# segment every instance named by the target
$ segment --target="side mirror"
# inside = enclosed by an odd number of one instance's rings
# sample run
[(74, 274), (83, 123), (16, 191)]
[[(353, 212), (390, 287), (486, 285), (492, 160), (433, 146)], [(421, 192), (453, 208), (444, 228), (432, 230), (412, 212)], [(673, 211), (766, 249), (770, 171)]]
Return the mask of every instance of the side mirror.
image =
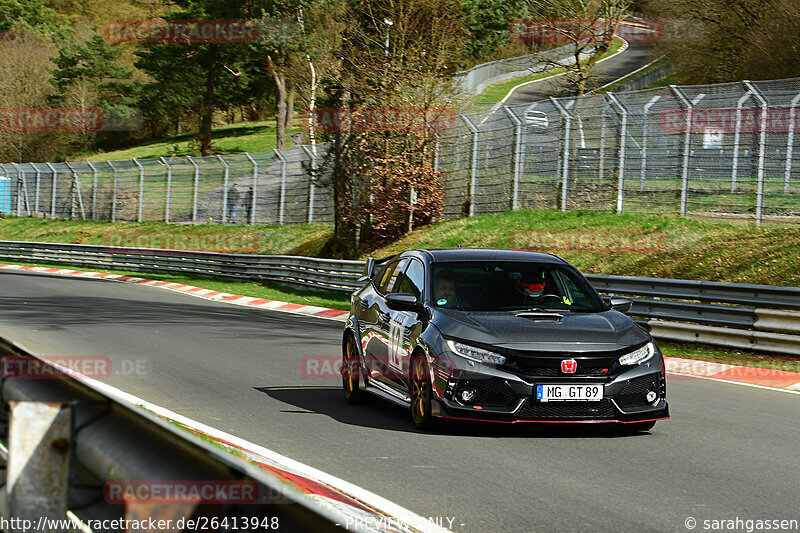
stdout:
[(613, 309), (619, 311), (623, 313), (628, 313), (633, 305), (633, 301), (627, 298), (617, 297), (606, 297), (602, 299)]
[(388, 307), (393, 310), (402, 311), (409, 311), (418, 312), (423, 309), (423, 305), (419, 302), (415, 296), (409, 293), (393, 293), (386, 295), (385, 299)]
[(361, 282), (371, 279), (373, 277), (376, 263), (375, 258), (369, 256), (365, 262), (365, 263), (362, 275), (358, 281)]

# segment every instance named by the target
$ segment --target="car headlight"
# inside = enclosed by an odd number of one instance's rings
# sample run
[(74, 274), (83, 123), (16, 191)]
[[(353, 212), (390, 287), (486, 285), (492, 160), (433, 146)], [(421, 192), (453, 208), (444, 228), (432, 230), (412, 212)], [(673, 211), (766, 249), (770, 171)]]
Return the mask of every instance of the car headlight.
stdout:
[(619, 358), (619, 363), (622, 365), (635, 365), (640, 364), (652, 358), (655, 353), (655, 344), (651, 341), (644, 346), (634, 351), (624, 355)]
[(501, 365), (506, 362), (506, 357), (491, 351), (467, 345), (450, 340), (448, 340), (447, 344), (450, 350), (456, 354), (466, 358), (477, 362)]

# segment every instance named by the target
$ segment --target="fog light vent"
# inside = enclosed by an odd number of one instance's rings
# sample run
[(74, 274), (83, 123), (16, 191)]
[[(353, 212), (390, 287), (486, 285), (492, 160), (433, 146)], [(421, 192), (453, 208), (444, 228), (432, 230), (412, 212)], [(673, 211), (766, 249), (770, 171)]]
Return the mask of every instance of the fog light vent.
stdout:
[(460, 398), (462, 402), (467, 404), (472, 403), (475, 399), (477, 394), (474, 389), (464, 389), (460, 391)]

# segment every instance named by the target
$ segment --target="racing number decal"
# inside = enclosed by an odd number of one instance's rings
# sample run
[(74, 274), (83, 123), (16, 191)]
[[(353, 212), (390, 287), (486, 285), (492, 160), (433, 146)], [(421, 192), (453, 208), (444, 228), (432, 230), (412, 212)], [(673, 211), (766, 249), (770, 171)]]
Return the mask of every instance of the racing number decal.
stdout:
[[(391, 368), (402, 371), (402, 361), (401, 357), (405, 350), (403, 348), (404, 333), (405, 327), (403, 323), (396, 320), (395, 315), (390, 318), (388, 335), (389, 337), (389, 352), (388, 363)], [(398, 315), (400, 318), (402, 321), (402, 315)]]

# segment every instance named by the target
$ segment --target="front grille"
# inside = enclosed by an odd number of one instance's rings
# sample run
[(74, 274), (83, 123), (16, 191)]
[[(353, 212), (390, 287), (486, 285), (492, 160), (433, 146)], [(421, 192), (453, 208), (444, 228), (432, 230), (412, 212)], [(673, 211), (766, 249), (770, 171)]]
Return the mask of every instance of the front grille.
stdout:
[(583, 367), (579, 364), (575, 373), (571, 374), (564, 374), (559, 367), (526, 366), (520, 365), (518, 372), (528, 376), (543, 377), (601, 377), (609, 375), (609, 367)]
[(616, 410), (608, 399), (604, 399), (599, 402), (540, 402), (529, 398), (520, 411), (518, 416), (522, 419), (542, 420), (551, 419), (612, 419), (616, 418), (617, 414)]
[[(486, 348), (502, 354), (508, 359), (502, 369), (521, 376), (567, 378), (604, 377), (617, 375), (622, 369), (618, 361), (620, 356), (632, 350), (631, 348), (612, 351), (592, 352), (556, 352), (516, 350), (499, 347)], [(561, 371), (561, 361), (573, 358), (577, 363), (576, 373), (566, 374)]]
[(508, 407), (514, 404), (518, 400), (518, 396), (505, 380), (494, 378), (484, 379), (480, 378), (460, 379), (456, 388), (456, 398), (459, 398), (460, 392), (465, 389), (472, 389), (476, 391), (476, 399), (471, 403), (475, 405), (499, 407)]
[(620, 406), (624, 408), (648, 405), (646, 398), (647, 391), (655, 391), (661, 395), (660, 379), (658, 373), (630, 380), (616, 397), (617, 401)]

